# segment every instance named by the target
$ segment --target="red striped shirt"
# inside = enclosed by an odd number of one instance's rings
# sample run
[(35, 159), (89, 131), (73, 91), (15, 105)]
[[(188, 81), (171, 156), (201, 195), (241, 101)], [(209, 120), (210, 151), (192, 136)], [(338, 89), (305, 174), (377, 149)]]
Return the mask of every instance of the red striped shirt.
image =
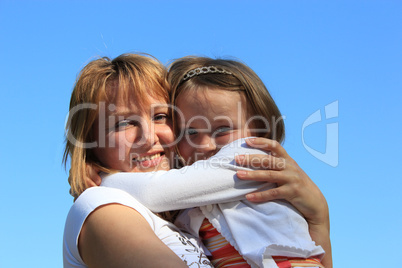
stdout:
[[(210, 259), (215, 268), (222, 268), (226, 267), (231, 268), (249, 268), (251, 267), (238, 252), (216, 229), (209, 221), (209, 220), (205, 218), (201, 226), (199, 233), (201, 239), (204, 244), (208, 249), (211, 253), (212, 257)], [(278, 256), (273, 256), (274, 261), (275, 261), (279, 268), (304, 267), (318, 267), (325, 268), (321, 263), (319, 258), (314, 257), (308, 258), (301, 258)]]

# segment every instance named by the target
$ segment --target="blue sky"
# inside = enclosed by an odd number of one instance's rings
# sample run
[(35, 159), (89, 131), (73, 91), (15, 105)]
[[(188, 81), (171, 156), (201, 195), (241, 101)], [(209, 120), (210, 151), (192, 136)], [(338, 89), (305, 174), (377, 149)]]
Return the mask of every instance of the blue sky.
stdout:
[[(284, 147), (321, 189), (329, 202), (331, 218), (331, 234), (335, 267), (381, 267), (396, 266), (402, 237), (400, 152), (402, 148), (401, 136), (402, 66), (402, 2), (385, 0), (327, 1), (164, 1), (13, 1), (1, 0), (0, 5), (0, 68), (1, 112), (0, 153), (1, 181), (0, 262), (2, 267), (62, 267), (62, 237), (65, 218), (73, 200), (68, 192), (67, 174), (61, 163), (64, 139), (64, 127), (71, 92), (77, 73), (90, 60), (100, 56), (114, 57), (127, 52), (148, 52), (164, 62), (187, 55), (228, 56), (239, 58), (253, 68), (266, 84), (286, 119), (287, 135)], [(319, 113), (322, 119), (318, 121), (311, 116)]]

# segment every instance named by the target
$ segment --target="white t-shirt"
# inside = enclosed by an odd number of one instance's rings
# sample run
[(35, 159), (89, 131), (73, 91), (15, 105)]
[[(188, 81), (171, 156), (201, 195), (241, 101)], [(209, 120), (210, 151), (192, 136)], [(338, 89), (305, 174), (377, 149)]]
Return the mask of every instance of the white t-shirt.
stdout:
[(201, 267), (208, 268), (213, 267), (200, 246), (197, 239), (186, 233), (182, 232), (173, 224), (160, 218), (145, 207), (129, 194), (121, 190), (101, 186), (90, 188), (83, 192), (73, 205), (70, 210), (66, 220), (63, 241), (63, 262), (65, 268), (80, 268), (87, 267), (81, 258), (78, 249), (78, 238), (82, 228), (83, 224), (90, 213), (100, 206), (107, 204), (116, 203), (124, 205), (132, 208), (139, 212), (147, 221), (157, 236), (190, 267)]

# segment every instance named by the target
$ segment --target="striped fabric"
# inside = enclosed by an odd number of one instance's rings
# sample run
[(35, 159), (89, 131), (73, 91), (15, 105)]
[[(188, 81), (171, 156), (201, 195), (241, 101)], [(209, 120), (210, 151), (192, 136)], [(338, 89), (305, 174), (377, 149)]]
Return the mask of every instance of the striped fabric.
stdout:
[[(234, 247), (229, 244), (227, 240), (223, 237), (209, 221), (209, 220), (205, 218), (201, 226), (199, 233), (201, 239), (204, 244), (212, 254), (210, 260), (215, 268), (222, 268), (226, 267), (231, 268), (251, 268)], [(307, 259), (303, 258), (294, 258), (278, 256), (273, 256), (273, 258), (277, 264), (279, 268), (304, 267), (316, 267), (325, 268), (321, 263), (319, 259), (312, 257)]]
[(230, 245), (226, 239), (217, 231), (209, 221), (209, 220), (205, 218), (201, 226), (199, 233), (203, 243), (208, 249), (211, 252), (212, 256), (210, 259), (214, 267), (217, 268), (227, 267), (234, 268), (251, 268), (234, 247)]
[(298, 258), (292, 257), (294, 258), (278, 256), (273, 256), (273, 258), (278, 266), (280, 268), (302, 267), (316, 267), (325, 268), (321, 263), (319, 258), (312, 257), (307, 259), (303, 258)]

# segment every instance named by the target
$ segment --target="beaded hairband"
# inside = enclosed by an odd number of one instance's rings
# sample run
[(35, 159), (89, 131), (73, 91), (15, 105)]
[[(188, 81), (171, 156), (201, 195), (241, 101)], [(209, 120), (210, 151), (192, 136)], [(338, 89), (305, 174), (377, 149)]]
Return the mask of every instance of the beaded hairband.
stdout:
[(185, 81), (195, 76), (202, 75), (202, 74), (217, 73), (232, 75), (232, 73), (222, 68), (213, 66), (207, 66), (203, 67), (199, 67), (192, 70), (191, 70), (185, 74), (182, 80), (183, 81)]

